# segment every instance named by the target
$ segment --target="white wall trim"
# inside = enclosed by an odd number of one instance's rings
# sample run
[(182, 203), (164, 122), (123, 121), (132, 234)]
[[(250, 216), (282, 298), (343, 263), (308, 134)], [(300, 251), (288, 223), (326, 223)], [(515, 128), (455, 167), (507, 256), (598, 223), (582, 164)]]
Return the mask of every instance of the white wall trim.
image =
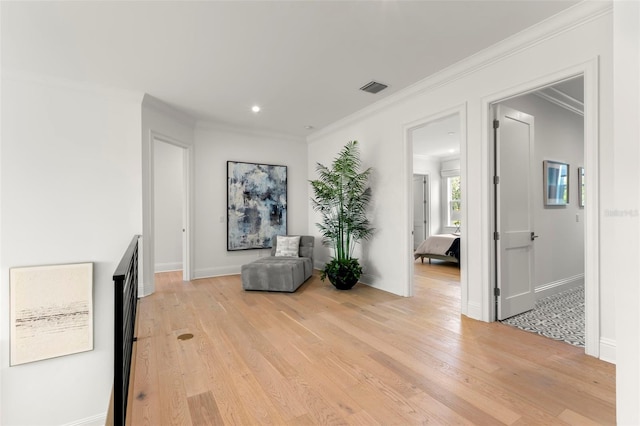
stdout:
[(554, 16), (542, 21), (523, 31), (505, 39), (434, 74), (373, 104), (329, 125), (306, 137), (309, 143), (334, 132), (348, 125), (361, 120), (377, 112), (418, 94), (446, 85), (467, 75), (472, 74), (495, 63), (517, 54), (545, 41), (592, 21), (611, 12), (613, 5), (609, 2), (583, 1)]
[(161, 272), (166, 272), (182, 270), (183, 268), (182, 262), (171, 262), (169, 263), (156, 263), (154, 269), (156, 273)]
[(237, 134), (261, 138), (273, 139), (303, 143), (306, 141), (305, 137), (300, 136), (300, 137), (288, 134), (262, 129), (243, 127), (228, 123), (202, 120), (196, 123), (196, 129), (205, 130), (222, 131)]
[(69, 423), (68, 423), (63, 426), (102, 426), (106, 424), (107, 414), (103, 413), (104, 414), (100, 414), (82, 419)]
[(533, 93), (537, 96), (580, 116), (584, 116), (584, 103), (568, 95), (563, 93), (552, 87), (549, 87)]
[(138, 91), (100, 85), (92, 82), (71, 80), (35, 72), (11, 69), (6, 69), (2, 67), (1, 78), (13, 81), (44, 85), (56, 88), (82, 92), (88, 92), (100, 96), (108, 98), (116, 98), (137, 103), (141, 103), (144, 97), (144, 93)]
[(138, 296), (143, 297), (152, 294), (155, 290), (154, 267), (155, 263), (154, 244), (154, 198), (153, 194), (154, 180), (154, 158), (153, 154), (154, 150), (154, 143), (151, 130), (148, 134), (142, 134), (142, 141), (142, 202), (143, 211), (142, 226), (142, 252), (143, 277), (142, 290)]
[(359, 280), (360, 283), (365, 284), (374, 288), (378, 288), (375, 283), (380, 281), (379, 277), (375, 276), (375, 275), (363, 273)]
[(560, 292), (568, 289), (584, 285), (584, 274), (578, 274), (576, 275), (540, 285), (535, 287), (536, 298), (538, 299), (546, 297)]
[[(176, 139), (153, 130), (150, 130), (150, 141), (151, 145), (158, 141), (173, 145), (183, 149), (183, 168), (185, 187), (183, 193), (184, 201), (183, 199), (184, 209), (183, 214), (185, 223), (184, 224), (186, 230), (185, 241), (185, 246), (183, 249), (184, 259), (181, 268), (184, 272), (183, 280), (187, 281), (191, 279), (191, 273), (193, 262), (192, 256), (193, 250), (193, 222), (194, 209), (193, 190), (194, 175), (193, 146)], [(154, 151), (152, 147), (150, 152), (151, 156), (151, 193), (153, 193), (155, 171), (153, 167), (154, 159)], [(152, 218), (152, 224), (156, 223)]]
[[(411, 137), (411, 131), (430, 122), (454, 115), (458, 115), (459, 119), (460, 149), (460, 171), (462, 191), (462, 224), (466, 224), (467, 214), (466, 210), (467, 198), (464, 189), (466, 184), (467, 172), (466, 143), (467, 145), (466, 116), (467, 104), (463, 103), (443, 110), (439, 112), (405, 124), (403, 128), (403, 140), (404, 160), (402, 168), (405, 179), (405, 187), (403, 193), (403, 201), (406, 207), (405, 226), (406, 231), (403, 236), (403, 243), (406, 248), (405, 263), (406, 261), (405, 276), (400, 278), (406, 285), (402, 296), (410, 297), (414, 295), (414, 285), (413, 278), (414, 274), (413, 241), (412, 233), (413, 229), (413, 144)], [(461, 313), (467, 313), (469, 310), (467, 306), (468, 302), (468, 293), (467, 256), (466, 243), (461, 239), (461, 272), (460, 280), (461, 294)]]
[(598, 343), (601, 337), (600, 326), (600, 234), (600, 167), (600, 156), (599, 125), (600, 119), (599, 78), (599, 58), (597, 57), (585, 65), (584, 78), (585, 97), (584, 102), (584, 139), (584, 159), (585, 169), (590, 171), (585, 175), (586, 185), (586, 196), (589, 201), (585, 207), (585, 306), (585, 353), (599, 358), (600, 348)]
[(599, 105), (598, 92), (599, 70), (599, 58), (595, 57), (591, 60), (536, 79), (483, 98), (482, 102), (483, 150), (482, 166), (483, 176), (487, 184), (483, 190), (483, 196), (487, 201), (487, 216), (482, 223), (483, 246), (487, 248), (490, 258), (487, 264), (491, 267), (482, 282), (482, 293), (489, 299), (483, 305), (483, 320), (492, 321), (495, 316), (493, 299), (490, 295), (495, 277), (493, 269), (494, 255), (492, 248), (493, 214), (491, 207), (493, 203), (493, 195), (491, 189), (491, 161), (490, 154), (493, 144), (489, 116), (492, 104), (496, 103), (521, 94), (531, 93), (541, 87), (579, 75), (584, 75), (585, 102), (584, 138), (585, 168), (590, 171), (586, 180), (588, 204), (585, 209), (585, 354), (599, 357), (600, 325), (600, 285), (599, 264), (600, 260), (599, 245), (600, 220), (599, 195), (599, 171), (598, 164), (599, 142)]
[(149, 107), (163, 114), (169, 115), (176, 119), (176, 120), (189, 127), (194, 127), (196, 124), (196, 120), (192, 117), (183, 111), (167, 104), (159, 99), (145, 93), (143, 100), (145, 107)]
[(222, 276), (237, 275), (241, 273), (241, 265), (229, 265), (229, 266), (210, 268), (195, 269), (193, 279), (198, 279), (216, 277)]
[(478, 319), (476, 318), (481, 318), (482, 312), (482, 307), (479, 303), (469, 302), (467, 305), (467, 309), (466, 313), (462, 312), (468, 317)]
[(144, 277), (143, 292), (140, 297), (152, 294), (155, 290), (154, 270), (155, 266), (154, 243), (155, 238), (154, 199), (154, 145), (156, 140), (177, 146), (185, 150), (184, 169), (186, 185), (187, 189), (184, 194), (187, 199), (186, 204), (185, 224), (186, 234), (186, 257), (183, 261), (183, 279), (190, 280), (193, 276), (193, 229), (194, 204), (193, 195), (194, 169), (193, 146), (172, 137), (150, 129), (147, 135), (143, 135), (142, 147), (143, 153), (142, 157), (143, 161), (143, 237), (143, 265)]
[(616, 354), (617, 348), (615, 340), (606, 338), (600, 338), (600, 346), (599, 350), (600, 354), (600, 359), (609, 363), (616, 364)]

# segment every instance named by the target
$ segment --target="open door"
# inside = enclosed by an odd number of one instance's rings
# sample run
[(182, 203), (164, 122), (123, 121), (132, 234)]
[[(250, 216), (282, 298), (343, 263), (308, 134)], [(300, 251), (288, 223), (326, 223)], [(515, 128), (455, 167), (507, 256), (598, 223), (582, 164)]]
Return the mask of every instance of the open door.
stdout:
[(535, 302), (534, 284), (533, 245), (536, 236), (533, 229), (533, 217), (532, 210), (534, 135), (534, 117), (497, 104), (494, 108), (495, 164), (495, 233), (496, 283), (495, 287), (496, 305), (496, 318), (501, 320), (521, 313), (533, 309)]

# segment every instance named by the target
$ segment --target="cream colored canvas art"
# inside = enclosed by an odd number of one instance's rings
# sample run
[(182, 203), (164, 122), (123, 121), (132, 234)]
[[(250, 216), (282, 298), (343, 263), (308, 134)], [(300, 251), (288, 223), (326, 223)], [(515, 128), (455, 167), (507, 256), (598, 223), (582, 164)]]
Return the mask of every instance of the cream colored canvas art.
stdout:
[(11, 330), (11, 347), (10, 362), (12, 366), (80, 352), (93, 350), (93, 305), (92, 301), (93, 279), (93, 263), (74, 264), (12, 268), (10, 272)]

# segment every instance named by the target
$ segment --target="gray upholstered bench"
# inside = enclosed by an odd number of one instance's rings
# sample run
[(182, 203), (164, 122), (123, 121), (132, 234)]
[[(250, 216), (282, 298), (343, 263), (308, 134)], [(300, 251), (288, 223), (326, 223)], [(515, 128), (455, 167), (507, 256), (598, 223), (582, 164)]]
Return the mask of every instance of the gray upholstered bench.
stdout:
[(243, 290), (255, 290), (289, 292), (294, 292), (312, 275), (313, 269), (313, 256), (314, 236), (300, 236), (300, 240), (298, 253), (298, 257), (290, 256), (277, 256), (277, 241), (275, 242), (271, 251), (271, 256), (258, 259), (248, 264), (243, 265), (241, 269), (242, 281)]

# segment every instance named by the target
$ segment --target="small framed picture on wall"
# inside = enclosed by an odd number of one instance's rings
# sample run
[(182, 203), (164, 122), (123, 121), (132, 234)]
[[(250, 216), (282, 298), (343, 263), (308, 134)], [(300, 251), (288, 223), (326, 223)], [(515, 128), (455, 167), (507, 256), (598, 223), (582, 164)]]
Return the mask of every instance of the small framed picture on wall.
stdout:
[(547, 206), (561, 206), (569, 204), (569, 164), (555, 161), (547, 160), (543, 161), (544, 173), (544, 204)]

